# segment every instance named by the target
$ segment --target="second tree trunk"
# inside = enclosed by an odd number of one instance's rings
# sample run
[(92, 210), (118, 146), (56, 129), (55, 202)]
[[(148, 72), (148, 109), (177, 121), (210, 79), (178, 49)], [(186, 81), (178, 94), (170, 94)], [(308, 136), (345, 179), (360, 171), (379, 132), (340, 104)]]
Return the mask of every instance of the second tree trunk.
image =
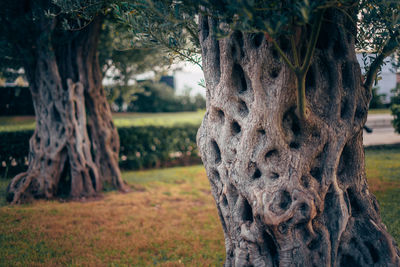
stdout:
[(97, 54), (97, 44), (101, 26), (101, 20), (97, 18), (81, 31), (75, 32), (59, 31), (53, 32), (51, 26), (52, 22), (45, 18), (41, 18), (41, 22), (36, 25), (42, 29), (42, 35), (38, 37), (35, 47), (34, 56), (25, 66), (35, 108), (36, 118), (36, 130), (30, 141), (29, 165), (27, 171), (16, 176), (11, 182), (7, 190), (7, 200), (13, 203), (19, 203), (34, 198), (51, 198), (61, 195), (74, 198), (97, 196), (104, 186), (110, 186), (126, 192), (127, 187), (122, 180), (118, 165), (119, 139), (117, 131), (112, 121), (111, 112), (101, 82), (101, 74), (98, 63)]

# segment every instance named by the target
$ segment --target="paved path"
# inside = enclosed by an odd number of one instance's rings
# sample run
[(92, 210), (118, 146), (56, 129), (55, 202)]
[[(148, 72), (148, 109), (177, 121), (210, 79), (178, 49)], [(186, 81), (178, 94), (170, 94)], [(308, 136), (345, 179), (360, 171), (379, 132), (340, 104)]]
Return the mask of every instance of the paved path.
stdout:
[(368, 117), (366, 125), (374, 130), (371, 134), (364, 132), (364, 145), (367, 146), (375, 145), (388, 144), (400, 143), (400, 135), (394, 132), (394, 130), (391, 124), (392, 116), (389, 114), (371, 114), (373, 115), (368, 115)]

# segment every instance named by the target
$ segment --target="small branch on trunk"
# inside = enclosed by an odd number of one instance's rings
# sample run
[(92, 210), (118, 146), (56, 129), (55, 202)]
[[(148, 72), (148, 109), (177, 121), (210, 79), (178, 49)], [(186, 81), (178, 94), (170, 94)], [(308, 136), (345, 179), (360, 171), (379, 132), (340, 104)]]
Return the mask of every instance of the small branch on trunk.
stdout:
[(284, 51), (283, 51), (275, 40), (274, 38), (270, 37), (270, 36), (266, 31), (264, 34), (267, 40), (272, 42), (274, 46), (274, 47), (278, 52), (282, 58), (288, 66), (292, 71), (296, 71), (296, 68), (289, 59), (286, 55)]
[(310, 65), (311, 65), (311, 60), (313, 56), (317, 42), (319, 34), (321, 27), (324, 10), (320, 11), (319, 11), (317, 15), (316, 22), (314, 23), (312, 28), (311, 39), (308, 45), (304, 61), (301, 67), (300, 71), (305, 73), (306, 74)]
[(311, 38), (308, 44), (306, 54), (303, 62), (301, 65), (301, 59), (299, 54), (298, 54), (294, 35), (292, 35), (290, 39), (294, 61), (294, 65), (279, 46), (277, 42), (266, 33), (265, 34), (266, 39), (272, 42), (275, 48), (288, 66), (295, 74), (297, 78), (297, 105), (298, 115), (301, 120), (307, 119), (306, 107), (305, 84), (305, 79), (309, 68), (311, 64), (321, 27), (324, 13), (325, 10), (322, 10), (317, 13), (316, 20), (312, 27)]
[(296, 68), (298, 68), (300, 64), (299, 57), (297, 51), (296, 43), (294, 33), (292, 36), (291, 34), (291, 39), (292, 51), (295, 62), (295, 64), (294, 62)]
[(398, 49), (400, 44), (399, 40), (400, 32), (398, 31), (397, 30), (396, 34), (391, 37), (387, 42), (383, 48), (382, 51), (375, 59), (372, 63), (368, 71), (365, 76), (366, 78), (364, 85), (364, 86), (368, 91), (372, 91), (373, 84), (376, 79), (377, 74), (384, 61), (384, 59), (394, 53), (396, 49)]

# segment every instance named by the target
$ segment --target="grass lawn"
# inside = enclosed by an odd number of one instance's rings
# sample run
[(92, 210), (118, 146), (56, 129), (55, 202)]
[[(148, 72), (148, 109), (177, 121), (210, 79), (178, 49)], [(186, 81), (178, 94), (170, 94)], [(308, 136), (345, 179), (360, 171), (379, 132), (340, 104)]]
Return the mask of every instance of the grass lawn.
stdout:
[[(209, 190), (209, 186), (203, 166), (193, 166), (158, 170), (123, 172), (123, 178), (133, 186), (134, 192), (127, 194), (119, 194), (115, 192), (107, 192), (101, 200), (87, 202), (79, 202), (39, 201), (29, 205), (13, 206), (6, 206), (1, 201), (0, 214), (0, 266), (162, 266), (221, 266), (224, 259), (224, 239), (214, 202)], [(367, 150), (367, 173), (371, 191), (376, 194), (381, 206), (382, 217), (392, 235), (400, 242), (400, 166), (400, 148), (395, 149)], [(3, 180), (0, 184), (0, 200), (4, 200), (4, 190), (7, 183)]]
[[(200, 125), (205, 112), (204, 110), (194, 112), (188, 112), (166, 113), (114, 113), (113, 118), (114, 122), (117, 127), (142, 126), (152, 125), (155, 126), (169, 126), (177, 124), (193, 124)], [(33, 116), (0, 116), (0, 131), (30, 130), (35, 128), (35, 121)]]

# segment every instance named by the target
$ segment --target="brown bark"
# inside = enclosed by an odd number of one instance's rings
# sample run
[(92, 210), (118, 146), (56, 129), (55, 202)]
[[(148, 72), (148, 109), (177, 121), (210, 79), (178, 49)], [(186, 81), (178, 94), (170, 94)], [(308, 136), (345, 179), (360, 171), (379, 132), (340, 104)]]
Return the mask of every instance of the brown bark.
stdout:
[(12, 203), (20, 203), (33, 198), (52, 198), (58, 195), (64, 195), (72, 198), (91, 197), (98, 195), (106, 182), (120, 190), (126, 191), (127, 187), (122, 180), (118, 165), (119, 141), (118, 134), (112, 122), (111, 113), (102, 87), (96, 52), (101, 20), (97, 19), (83, 30), (78, 32), (55, 31), (55, 21), (42, 17), (37, 25), (42, 33), (37, 39), (34, 45), (34, 56), (25, 65), (36, 113), (36, 128), (33, 136), (30, 141), (29, 165), (27, 171), (16, 176), (11, 182), (7, 190), (7, 199)]
[[(360, 68), (356, 60), (354, 44), (354, 29), (346, 16), (330, 10), (322, 27), (312, 65), (306, 80), (306, 96), (309, 112), (308, 121), (300, 121), (296, 114), (296, 77), (280, 60), (278, 54), (262, 35), (246, 34), (236, 31), (225, 39), (217, 40), (212, 31), (218, 24), (213, 18), (200, 17), (200, 36), (207, 91), (207, 112), (197, 135), (198, 143), (217, 206), (225, 236), (226, 252), (225, 266), (399, 266), (399, 250), (380, 219), (377, 201), (368, 190), (364, 168), (364, 153), (362, 141), (362, 130), (366, 119), (370, 94), (362, 86)], [(297, 46), (304, 47), (308, 37), (304, 33)]]
[(59, 38), (58, 42), (68, 40), (67, 42), (59, 46), (56, 52), (57, 56), (63, 67), (61, 71), (65, 77), (73, 77), (82, 84), (85, 90), (85, 102), (87, 115), (88, 131), (90, 137), (93, 160), (98, 167), (102, 182), (126, 192), (128, 188), (121, 178), (118, 162), (119, 148), (119, 136), (116, 128), (112, 120), (112, 114), (102, 86), (102, 77), (101, 70), (99, 65), (97, 49), (102, 23), (102, 17), (97, 17), (86, 27), (77, 33), (71, 32), (63, 32)]

